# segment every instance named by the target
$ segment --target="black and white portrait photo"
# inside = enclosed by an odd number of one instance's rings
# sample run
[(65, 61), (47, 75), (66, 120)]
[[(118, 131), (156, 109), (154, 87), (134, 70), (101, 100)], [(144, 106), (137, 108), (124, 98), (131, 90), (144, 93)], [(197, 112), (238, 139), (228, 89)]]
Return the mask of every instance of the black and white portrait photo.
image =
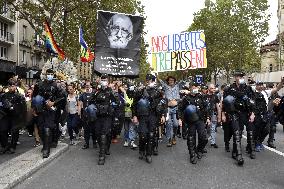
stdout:
[(138, 16), (102, 11), (98, 11), (97, 23), (96, 42), (96, 46), (95, 50), (96, 54), (95, 65), (95, 71), (102, 73), (106, 73), (112, 75), (134, 76), (139, 74), (140, 49), (141, 47), (141, 37), (143, 21), (142, 17)]
[(110, 48), (118, 48), (125, 49), (128, 44), (128, 43), (133, 37), (133, 25), (131, 20), (128, 16), (121, 14), (114, 14), (110, 19), (107, 25), (106, 31), (108, 36), (109, 44), (110, 42)]

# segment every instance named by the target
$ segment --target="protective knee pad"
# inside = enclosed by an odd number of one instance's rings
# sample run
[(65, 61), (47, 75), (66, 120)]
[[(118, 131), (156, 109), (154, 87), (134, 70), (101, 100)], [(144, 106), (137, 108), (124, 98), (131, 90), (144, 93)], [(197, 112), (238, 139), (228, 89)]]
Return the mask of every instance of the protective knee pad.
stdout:
[(187, 140), (187, 144), (188, 148), (190, 154), (193, 154), (195, 151), (195, 137), (191, 136), (188, 136)]

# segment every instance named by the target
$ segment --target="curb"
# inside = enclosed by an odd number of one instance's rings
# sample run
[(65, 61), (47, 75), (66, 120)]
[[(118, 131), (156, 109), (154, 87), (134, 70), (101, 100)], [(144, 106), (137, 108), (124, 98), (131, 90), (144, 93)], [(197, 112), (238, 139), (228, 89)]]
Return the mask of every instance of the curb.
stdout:
[(0, 189), (9, 189), (14, 187), (29, 177), (40, 169), (42, 168), (61, 155), (69, 149), (69, 145), (64, 143), (58, 143), (58, 145), (56, 149), (52, 148), (51, 151), (49, 158), (43, 159), (42, 157), (42, 153), (40, 152), (42, 147), (38, 147), (31, 150), (27, 152), (0, 165), (0, 171), (1, 169), (0, 178)]

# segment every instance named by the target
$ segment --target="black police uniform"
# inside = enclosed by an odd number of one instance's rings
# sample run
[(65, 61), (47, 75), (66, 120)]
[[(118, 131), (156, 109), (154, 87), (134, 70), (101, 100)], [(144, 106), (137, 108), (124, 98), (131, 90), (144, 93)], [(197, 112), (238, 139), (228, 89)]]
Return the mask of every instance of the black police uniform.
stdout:
[(255, 94), (255, 102), (257, 102), (257, 106), (255, 106), (255, 121), (254, 119), (255, 133), (254, 137), (256, 144), (257, 145), (263, 144), (262, 143), (268, 134), (269, 132), (270, 117), (269, 117), (266, 101), (264, 95), (260, 92), (256, 91)]
[[(10, 153), (14, 153), (16, 148), (17, 142), (19, 138), (19, 126), (22, 124), (20, 123), (25, 121), (24, 118), (26, 114), (26, 104), (25, 99), (23, 96), (16, 92), (8, 92), (1, 95), (1, 116), (2, 114), (0, 121), (0, 137), (1, 145), (3, 149), (1, 153), (10, 152)], [(12, 133), (11, 134), (11, 141), (9, 145), (8, 144), (8, 132)]]
[(121, 134), (121, 131), (124, 124), (125, 118), (125, 100), (123, 98), (124, 94), (120, 91), (122, 90), (117, 90), (119, 91), (114, 91), (114, 95), (118, 98), (120, 102), (119, 105), (114, 105), (115, 110), (115, 114), (112, 126), (112, 138), (114, 139), (119, 135)]
[[(39, 128), (41, 137), (43, 144), (43, 148), (42, 152), (43, 154), (43, 158), (45, 158), (49, 157), (51, 144), (53, 143), (57, 143), (58, 139), (58, 129), (56, 125), (56, 108), (55, 108), (62, 99), (63, 101), (65, 97), (59, 95), (61, 94), (56, 84), (56, 82), (52, 81), (44, 80), (35, 85), (35, 86), (33, 94), (33, 100), (32, 107), (38, 115), (36, 121), (37, 119), (37, 124)], [(50, 102), (55, 102), (55, 103), (54, 107), (49, 108), (46, 104), (47, 99), (48, 100), (52, 101)], [(43, 98), (40, 101), (34, 100), (39, 98)], [(53, 148), (57, 145), (53, 144)]]
[[(151, 159), (152, 154), (158, 155), (158, 134), (159, 118), (163, 115), (165, 115), (167, 110), (166, 107), (161, 104), (162, 97), (161, 92), (157, 86), (150, 87), (148, 86), (136, 91), (132, 108), (133, 116), (137, 116), (139, 123), (138, 131), (139, 135), (139, 159), (143, 159), (145, 155), (148, 163), (152, 163), (152, 157)], [(152, 79), (154, 79), (154, 75), (153, 77)]]
[[(230, 128), (233, 135), (233, 146), (232, 157), (237, 160), (239, 165), (243, 165), (244, 161), (242, 155), (241, 140), (244, 127), (245, 125), (246, 127), (248, 137), (247, 142), (247, 149), (250, 156), (253, 160), (255, 157), (254, 149), (253, 130), (253, 123), (249, 122), (249, 118), (250, 114), (254, 111), (254, 93), (251, 87), (245, 84), (238, 85), (235, 83), (226, 88), (224, 92), (223, 108), (226, 113), (226, 122), (224, 126), (226, 126)], [(227, 136), (229, 140), (232, 136)], [(229, 145), (228, 143), (224, 145)]]
[[(183, 98), (179, 105), (178, 114), (179, 119), (181, 119), (186, 123), (188, 127), (187, 144), (190, 156), (190, 160), (192, 164), (196, 164), (197, 162), (197, 158), (201, 158), (202, 157), (202, 153), (208, 141), (206, 133), (205, 122), (205, 121), (208, 116), (208, 114), (206, 110), (206, 103), (204, 100), (203, 96), (200, 94), (196, 94), (194, 95), (190, 94), (183, 97)], [(198, 134), (198, 144), (196, 147), (196, 131)]]
[(91, 93), (85, 92), (80, 95), (79, 99), (82, 103), (83, 105), (81, 113), (83, 126), (84, 130), (84, 136), (85, 144), (83, 148), (84, 149), (85, 149), (89, 148), (89, 144), (90, 136), (92, 136), (93, 143), (93, 147), (95, 148), (97, 147), (96, 140), (97, 140), (95, 135), (94, 122), (96, 120), (91, 120), (88, 115), (87, 109), (90, 104), (90, 100), (94, 92), (89, 92)]
[(119, 105), (119, 101), (117, 97), (113, 94), (112, 89), (108, 87), (104, 88), (98, 89), (95, 94), (93, 94), (90, 100), (90, 104), (94, 104), (97, 108), (97, 119), (95, 122), (95, 131), (99, 146), (100, 150), (99, 155), (99, 159), (98, 164), (100, 165), (104, 165), (105, 161), (105, 155), (109, 155), (109, 150), (111, 142), (111, 130), (112, 122), (114, 114), (114, 107), (111, 105), (114, 103), (118, 105)]

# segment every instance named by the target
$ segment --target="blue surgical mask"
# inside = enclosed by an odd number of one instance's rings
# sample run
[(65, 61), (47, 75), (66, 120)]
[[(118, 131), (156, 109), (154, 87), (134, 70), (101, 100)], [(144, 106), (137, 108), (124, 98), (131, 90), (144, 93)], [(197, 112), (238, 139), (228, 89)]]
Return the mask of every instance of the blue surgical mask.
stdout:
[(246, 79), (243, 78), (239, 79), (239, 84), (245, 84), (245, 80)]
[(48, 73), (47, 78), (48, 81), (52, 81), (53, 79), (53, 75), (49, 75)]

